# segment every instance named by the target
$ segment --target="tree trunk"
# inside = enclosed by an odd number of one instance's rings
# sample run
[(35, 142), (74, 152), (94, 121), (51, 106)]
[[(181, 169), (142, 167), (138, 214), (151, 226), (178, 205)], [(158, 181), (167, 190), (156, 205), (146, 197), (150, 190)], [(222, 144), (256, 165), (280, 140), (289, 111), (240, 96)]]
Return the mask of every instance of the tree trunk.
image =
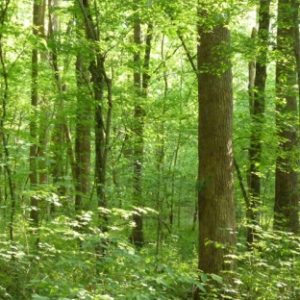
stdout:
[(230, 48), (230, 34), (227, 27), (221, 24), (215, 26), (212, 31), (204, 31), (199, 25), (199, 33), (201, 46), (198, 46), (198, 69), (199, 73), (198, 82), (199, 120), (198, 150), (199, 160), (199, 171), (198, 175), (199, 181), (198, 201), (199, 221), (199, 269), (209, 273), (218, 273), (227, 268), (224, 256), (235, 243), (235, 212), (233, 196), (233, 162), (232, 139), (232, 109), (233, 105), (232, 94), (232, 76), (229, 56), (224, 50)]
[[(168, 92), (168, 80), (166, 70), (163, 71), (164, 82), (164, 103), (162, 109), (162, 113), (161, 115), (163, 120), (159, 120), (157, 126), (157, 135), (156, 164), (157, 190), (155, 198), (156, 198), (156, 209), (158, 213), (157, 220), (156, 245), (156, 255), (159, 255), (161, 244), (162, 223), (164, 203), (164, 197), (166, 196), (161, 194), (165, 191), (164, 175), (165, 153), (165, 123), (164, 118), (166, 109), (165, 104), (165, 100), (167, 100)], [(164, 70), (166, 67), (165, 42), (165, 35), (163, 35), (161, 43), (161, 59), (163, 62)]]
[[(135, 52), (133, 61), (134, 61), (134, 78), (135, 99), (134, 116), (133, 135), (134, 133), (133, 142), (133, 157), (134, 161), (133, 166), (133, 197), (134, 205), (138, 207), (143, 206), (143, 195), (142, 188), (144, 149), (144, 118), (145, 112), (143, 106), (143, 102), (147, 97), (149, 81), (150, 80), (149, 69), (151, 48), (152, 32), (152, 23), (148, 24), (145, 42), (145, 52), (143, 61), (142, 61), (139, 49)], [(132, 218), (136, 226), (133, 229), (131, 238), (133, 243), (138, 247), (144, 246), (143, 219), (142, 215), (137, 211)], [(134, 24), (134, 43), (139, 47), (142, 45), (142, 39), (141, 24), (139, 18), (137, 17)]]
[[(56, 34), (58, 29), (58, 20), (53, 11), (58, 6), (59, 2), (58, 0), (48, 0), (48, 8), (49, 12), (48, 21), (48, 39), (51, 44), (52, 41), (52, 46), (51, 51), (49, 56), (50, 64), (52, 68), (54, 81), (57, 89), (57, 98), (55, 104), (55, 120), (52, 139), (52, 147), (53, 157), (52, 170), (53, 182), (57, 189), (57, 195), (62, 196), (67, 192), (63, 183), (64, 171), (63, 163), (64, 159), (64, 153), (66, 148), (64, 128), (64, 124), (66, 121), (64, 115), (64, 92), (66, 88), (61, 79), (59, 67), (58, 62), (58, 57), (56, 44), (57, 42)], [(52, 203), (51, 208), (52, 214), (55, 210), (55, 207)]]
[[(298, 105), (300, 108), (300, 45), (299, 26), (299, 0), (292, 0), (293, 10), (294, 14), (293, 15), (294, 27), (295, 33), (294, 31), (295, 37), (295, 53), (297, 69), (297, 74), (298, 94)], [(298, 110), (298, 117), (299, 127), (300, 125), (300, 110)]]
[[(32, 48), (32, 72), (31, 77), (32, 81), (31, 86), (31, 98), (32, 114), (30, 122), (30, 135), (31, 139), (30, 154), (30, 176), (29, 176), (31, 187), (34, 191), (38, 183), (38, 163), (37, 159), (38, 153), (38, 140), (37, 117), (38, 95), (38, 81), (39, 73), (38, 69), (39, 61), (39, 53), (37, 47)], [(34, 0), (33, 5), (33, 34), (37, 37), (42, 37), (44, 34), (44, 21), (45, 5), (45, 1)], [(38, 204), (38, 199), (34, 194), (31, 198), (30, 205), (31, 205), (30, 218), (34, 226), (38, 226), (39, 219)]]
[(90, 178), (90, 153), (91, 144), (90, 139), (91, 133), (91, 118), (92, 114), (90, 94), (87, 86), (89, 81), (88, 71), (86, 65), (80, 53), (79, 55), (78, 53), (76, 63), (77, 89), (77, 104), (76, 127), (75, 147), (76, 169), (76, 173), (75, 210), (78, 211), (83, 208), (83, 199), (89, 194)]
[[(134, 79), (135, 99), (134, 116), (133, 135), (134, 133), (133, 142), (134, 142), (133, 149), (134, 166), (133, 185), (133, 197), (134, 205), (139, 206), (143, 205), (142, 195), (143, 197), (142, 188), (142, 176), (143, 154), (143, 123), (144, 111), (141, 103), (142, 95), (142, 78), (141, 63), (140, 50), (138, 49), (134, 55)], [(143, 223), (143, 219), (140, 213), (137, 212), (133, 217), (133, 219), (135, 226), (132, 231), (132, 242), (137, 246), (142, 246), (144, 242)], [(139, 20), (136, 20), (134, 26), (134, 42), (139, 48), (142, 44), (141, 35), (141, 25)]]
[(259, 22), (257, 35), (259, 50), (256, 60), (254, 80), (253, 88), (250, 87), (250, 96), (252, 100), (250, 104), (251, 128), (249, 155), (249, 160), (250, 164), (249, 169), (248, 185), (249, 189), (249, 207), (247, 207), (247, 219), (249, 227), (247, 229), (247, 241), (249, 248), (253, 244), (255, 236), (255, 226), (259, 223), (257, 211), (260, 203), (261, 180), (260, 179), (262, 145), (262, 136), (264, 119), (265, 105), (265, 92), (267, 73), (267, 58), (270, 20), (270, 0), (261, 0), (258, 14)]
[[(2, 147), (0, 155), (0, 158), (4, 167), (0, 169), (0, 174), (4, 176), (3, 180), (5, 185), (4, 190), (6, 190), (6, 177), (7, 179), (11, 201), (11, 207), (9, 225), (9, 236), (11, 241), (15, 240), (14, 239), (14, 219), (16, 208), (16, 201), (15, 182), (12, 169), (10, 165), (10, 154), (8, 142), (8, 136), (5, 131), (7, 114), (7, 106), (9, 99), (9, 86), (7, 65), (5, 59), (5, 53), (3, 47), (3, 36), (0, 32), (0, 62), (2, 77), (3, 80), (1, 86), (1, 109), (2, 107), (0, 122), (0, 134), (2, 143)], [(0, 26), (3, 27), (6, 22), (8, 10), (10, 2), (11, 1), (7, 0), (3, 5), (0, 10)], [(1, 190), (0, 201), (3, 199), (2, 194), (2, 188)], [(5, 191), (5, 199), (7, 198)]]
[[(169, 213), (169, 221), (171, 230), (172, 230), (174, 221), (174, 208), (176, 192), (176, 178), (177, 168), (179, 149), (180, 149), (181, 137), (182, 134), (180, 130), (179, 132), (175, 150), (174, 151), (174, 157), (172, 162), (173, 166), (172, 165), (173, 171), (172, 169), (171, 184), (171, 192), (170, 196)], [(182, 124), (180, 123), (179, 123), (180, 125)], [(178, 127), (181, 128), (181, 126)]]
[[(91, 75), (91, 79), (93, 86), (93, 92), (95, 107), (95, 180), (98, 202), (98, 207), (107, 208), (106, 189), (106, 184), (107, 162), (109, 150), (110, 135), (112, 112), (112, 83), (105, 70), (105, 56), (101, 53), (99, 49), (93, 48), (92, 50), (93, 56), (89, 65), (89, 71)], [(80, 0), (79, 3), (84, 23), (87, 39), (96, 43), (100, 43), (100, 34), (98, 24), (95, 24), (91, 15), (89, 0)], [(107, 214), (102, 214), (100, 210), (99, 218), (102, 223), (99, 227), (105, 232), (107, 225)], [(107, 112), (105, 117), (103, 106), (104, 108), (104, 96), (105, 88), (106, 86), (107, 102)], [(98, 14), (96, 6), (95, 14)]]
[(276, 165), (274, 220), (274, 228), (295, 232), (297, 232), (299, 228), (298, 203), (299, 199), (297, 165), (297, 153), (298, 139), (297, 135), (298, 127), (297, 107), (296, 72), (295, 43), (295, 24), (293, 18), (291, 18), (291, 11), (293, 0), (279, 0), (278, 4), (277, 37), (277, 46), (278, 56), (276, 64), (276, 124), (279, 138)]

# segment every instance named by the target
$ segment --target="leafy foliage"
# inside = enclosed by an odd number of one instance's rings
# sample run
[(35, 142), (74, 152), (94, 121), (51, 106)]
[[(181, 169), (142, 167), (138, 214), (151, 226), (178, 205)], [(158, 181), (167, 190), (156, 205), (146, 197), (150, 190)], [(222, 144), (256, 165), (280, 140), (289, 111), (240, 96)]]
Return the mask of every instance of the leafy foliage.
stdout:
[[(33, 32), (38, 29), (32, 23), (32, 3), (40, 4), (44, 1), (2, 0), (0, 4), (0, 255), (0, 299), (66, 300), (77, 299), (110, 300), (115, 299), (152, 300), (192, 299), (197, 290), (204, 299), (300, 300), (300, 240), (298, 235), (272, 229), (274, 205), (275, 167), (279, 144), (287, 141), (279, 137), (275, 122), (278, 117), (275, 84), (275, 60), (286, 58), (275, 48), (276, 6), (271, 7), (272, 22), (270, 42), (266, 45), (256, 38), (251, 38), (252, 27), (256, 26), (257, 1), (210, 0), (142, 1), (99, 0), (81, 1), (50, 0), (45, 3), (44, 34), (38, 35)], [(234, 156), (242, 177), (236, 177), (234, 189), (235, 193), (238, 244), (234, 252), (227, 255), (227, 260), (235, 267), (220, 274), (207, 274), (198, 270), (197, 191), (203, 187), (197, 180), (197, 145), (198, 119), (196, 53), (198, 40), (196, 26), (207, 32), (224, 23), (232, 32), (232, 46), (215, 49), (216, 62), (230, 56), (233, 70), (234, 112)], [(260, 204), (257, 208), (260, 224), (255, 226), (257, 239), (251, 251), (246, 247), (247, 217), (247, 203), (240, 186), (247, 186), (249, 168), (248, 153), (252, 124), (249, 106), (249, 81), (248, 64), (268, 49), (268, 76), (265, 94), (266, 106), (261, 141), (263, 145), (259, 173), (262, 184)], [(109, 138), (107, 145), (101, 144), (101, 158), (107, 149), (105, 184), (96, 182), (97, 131), (95, 127), (99, 119), (104, 126), (103, 139)], [(136, 149), (135, 134), (137, 102), (142, 108), (143, 162), (135, 161), (134, 154)], [(135, 216), (142, 216), (146, 244), (140, 248), (134, 247), (131, 240), (132, 229), (138, 225), (133, 221)], [(95, 98), (95, 83), (91, 74), (95, 61), (104, 69), (97, 76), (104, 76), (100, 100)], [(140, 205), (136, 205), (134, 197), (134, 165), (142, 164)], [(148, 92), (137, 93), (133, 80), (133, 72), (150, 78)], [(82, 127), (88, 128), (89, 144), (81, 148), (79, 135)], [(299, 151), (294, 149), (284, 155), (292, 158), (295, 170), (299, 171)], [(30, 159), (36, 158), (38, 183), (32, 184)], [(221, 63), (221, 68), (209, 64), (205, 68), (218, 77), (228, 66)], [(134, 43), (133, 28), (138, 19), (141, 30), (141, 44)], [(33, 51), (38, 51), (37, 79), (34, 83), (32, 56)], [(146, 39), (152, 34), (149, 67), (145, 62), (147, 46)], [(87, 170), (87, 184), (78, 192), (83, 167)], [(31, 105), (33, 85), (38, 89), (38, 106)], [(93, 23), (99, 34), (94, 40), (86, 34)], [(38, 211), (39, 219), (36, 227), (30, 218), (31, 211)], [(298, 124), (289, 124), (287, 115), (281, 117), (284, 124), (297, 130)], [(106, 206), (99, 200), (99, 186), (104, 189)], [(84, 167), (79, 162), (86, 149), (90, 150)], [(79, 210), (75, 208), (74, 199), (80, 195), (82, 202)], [(79, 4), (90, 3), (89, 10), (82, 10)], [(29, 155), (32, 145), (37, 146), (38, 152)], [(212, 241), (207, 242), (225, 249), (225, 245)], [(101, 118), (95, 118), (95, 111), (100, 108)], [(140, 63), (136, 64), (133, 58), (139, 54)], [(38, 203), (35, 207), (31, 205), (32, 198)], [(111, 124), (109, 120), (110, 107), (112, 111)], [(112, 92), (112, 105), (108, 100)], [(82, 68), (77, 67), (81, 58)]]

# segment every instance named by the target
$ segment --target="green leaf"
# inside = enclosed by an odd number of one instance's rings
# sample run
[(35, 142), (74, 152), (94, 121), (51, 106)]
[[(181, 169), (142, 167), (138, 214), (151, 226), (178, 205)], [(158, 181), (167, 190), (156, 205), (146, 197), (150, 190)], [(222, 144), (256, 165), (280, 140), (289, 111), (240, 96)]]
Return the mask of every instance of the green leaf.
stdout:
[(222, 282), (223, 284), (223, 278), (220, 276), (215, 274), (211, 274), (211, 278), (215, 281), (221, 284)]

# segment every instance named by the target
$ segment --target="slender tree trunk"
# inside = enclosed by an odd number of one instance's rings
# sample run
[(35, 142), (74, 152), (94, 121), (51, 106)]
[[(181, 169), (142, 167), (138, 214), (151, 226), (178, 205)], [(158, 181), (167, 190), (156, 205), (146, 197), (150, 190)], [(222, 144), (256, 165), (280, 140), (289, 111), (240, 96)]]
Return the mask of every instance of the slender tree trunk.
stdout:
[(76, 127), (75, 149), (76, 165), (76, 177), (75, 206), (75, 210), (78, 211), (83, 208), (83, 200), (89, 194), (90, 179), (90, 175), (91, 129), (91, 118), (92, 112), (91, 101), (89, 91), (87, 86), (89, 81), (89, 77), (87, 68), (87, 64), (82, 58), (81, 54), (78, 53), (76, 63), (77, 89), (77, 104)]
[(76, 160), (72, 144), (72, 139), (70, 131), (69, 126), (65, 123), (63, 127), (63, 131), (65, 136), (66, 144), (67, 155), (70, 163), (71, 172), (75, 188), (76, 188), (76, 166)]
[(298, 139), (297, 135), (298, 129), (297, 92), (295, 88), (296, 84), (296, 70), (295, 47), (295, 24), (293, 18), (291, 18), (292, 0), (279, 0), (278, 4), (277, 35), (277, 46), (278, 56), (276, 64), (276, 124), (279, 138), (278, 145), (276, 165), (274, 220), (274, 228), (297, 232), (299, 228), (298, 204), (299, 200), (297, 163), (297, 155)]
[(180, 147), (181, 139), (181, 130), (178, 135), (178, 137), (176, 147), (174, 153), (173, 165), (172, 169), (171, 188), (171, 195), (169, 211), (169, 217), (170, 227), (172, 231), (174, 220), (174, 211), (175, 195), (176, 183), (176, 179), (178, 156)]
[[(47, 184), (48, 180), (47, 159), (47, 148), (49, 137), (49, 125), (48, 121), (50, 117), (50, 115), (48, 111), (48, 99), (44, 98), (39, 104), (39, 128), (38, 133), (39, 137), (37, 153), (38, 159), (38, 171), (39, 185), (43, 185)], [(45, 57), (43, 57), (43, 61), (45, 62)]]
[[(156, 255), (158, 255), (160, 251), (161, 243), (162, 222), (163, 218), (163, 202), (162, 189), (164, 182), (163, 174), (164, 170), (164, 158), (165, 154), (164, 143), (164, 137), (162, 136), (157, 138), (158, 143), (157, 150), (156, 167), (157, 175), (157, 183), (156, 187), (157, 191), (155, 195), (156, 205), (156, 209), (158, 214), (157, 218), (156, 243)], [(164, 133), (164, 126), (163, 124), (159, 124), (158, 126), (160, 130), (160, 134), (163, 135)]]
[[(156, 155), (157, 155), (156, 159), (157, 183), (156, 204), (156, 208), (158, 213), (157, 222), (157, 226), (156, 251), (156, 255), (158, 255), (160, 251), (161, 243), (162, 221), (163, 216), (164, 196), (166, 195), (161, 196), (165, 186), (164, 179), (164, 174), (165, 152), (165, 121), (161, 119), (157, 127), (157, 146)], [(165, 45), (165, 36), (163, 34), (161, 44), (161, 58), (164, 65), (164, 70), (166, 68)], [(165, 70), (164, 71), (163, 75), (164, 79), (164, 98), (162, 99), (167, 100), (168, 90), (168, 80), (167, 75)], [(162, 118), (164, 119), (165, 111), (165, 101), (164, 102), (162, 112)]]
[[(12, 242), (14, 239), (14, 219), (16, 207), (16, 199), (15, 184), (13, 176), (13, 172), (10, 165), (10, 153), (8, 145), (8, 137), (5, 131), (5, 126), (7, 114), (7, 106), (9, 99), (9, 89), (8, 72), (5, 60), (4, 50), (2, 46), (3, 42), (3, 37), (1, 32), (0, 35), (0, 62), (1, 70), (3, 81), (3, 91), (1, 91), (2, 99), (1, 107), (2, 111), (0, 121), (0, 132), (2, 143), (1, 156), (1, 160), (5, 159), (4, 164), (4, 168), (1, 167), (1, 171), (5, 171), (4, 178), (5, 183), (7, 178), (8, 185), (10, 194), (11, 203), (11, 207), (9, 225), (9, 237)], [(0, 13), (1, 17), (0, 20), (0, 24), (2, 27), (5, 23), (9, 6), (9, 0), (6, 0), (5, 4), (1, 8)], [(2, 190), (1, 192), (1, 196), (0, 200), (2, 200)], [(6, 183), (5, 184), (5, 190), (6, 188)]]
[[(256, 60), (255, 58), (251, 60), (248, 65), (248, 90), (249, 102), (249, 106), (250, 116), (252, 117), (253, 112), (254, 100), (255, 95), (254, 94), (255, 79), (256, 71)], [(252, 42), (254, 43), (256, 42), (257, 34), (257, 30), (255, 26), (252, 30), (251, 37)]]
[[(142, 95), (142, 81), (141, 60), (140, 49), (138, 49), (134, 55), (134, 72), (133, 81), (135, 92), (135, 99), (134, 116), (133, 135), (134, 133), (133, 142), (134, 142), (133, 149), (134, 166), (133, 185), (133, 198), (135, 206), (142, 206), (142, 176), (143, 154), (143, 123), (144, 111), (141, 103)], [(144, 242), (143, 223), (143, 219), (141, 215), (137, 212), (133, 217), (133, 219), (135, 226), (132, 231), (132, 235), (131, 239), (136, 246), (142, 246)], [(141, 25), (139, 20), (136, 20), (134, 26), (134, 42), (139, 48), (142, 44), (141, 31)]]
[[(297, 75), (298, 93), (298, 107), (300, 107), (300, 45), (299, 26), (299, 0), (292, 0), (293, 11), (294, 13), (293, 14), (295, 41), (295, 53), (297, 68)], [(300, 128), (300, 111), (298, 108), (298, 112), (299, 130)]]
[[(109, 150), (110, 134), (112, 114), (112, 83), (105, 70), (105, 56), (97, 49), (93, 48), (92, 51), (94, 57), (90, 62), (89, 69), (93, 86), (93, 94), (95, 102), (95, 180), (98, 202), (98, 206), (105, 208), (107, 207), (106, 191), (106, 184), (107, 162)], [(82, 14), (87, 39), (93, 42), (100, 43), (100, 39), (99, 24), (95, 24), (93, 21), (90, 10), (90, 4), (89, 0), (78, 0)], [(101, 223), (100, 228), (104, 231), (106, 231), (107, 223), (107, 215), (100, 212), (99, 217)], [(105, 88), (106, 86), (107, 104), (107, 112), (105, 116), (104, 112), (104, 104)], [(98, 14), (96, 5), (95, 7), (95, 14)]]
[(256, 232), (255, 229), (259, 222), (258, 217), (258, 210), (260, 202), (261, 184), (261, 180), (260, 176), (261, 168), (262, 140), (265, 106), (265, 92), (267, 73), (267, 59), (270, 17), (270, 0), (260, 0), (260, 3), (258, 15), (259, 22), (257, 35), (259, 50), (256, 60), (256, 65), (250, 72), (250, 83), (253, 87), (249, 86), (250, 98), (252, 100), (250, 104), (251, 128), (249, 155), (249, 160), (250, 164), (249, 169), (248, 183), (249, 191), (249, 205), (247, 208), (247, 217), (249, 226), (247, 229), (247, 241), (249, 248), (253, 244)]
[[(29, 176), (31, 187), (34, 191), (38, 183), (38, 133), (37, 118), (38, 96), (38, 88), (39, 66), (39, 52), (36, 46), (32, 50), (32, 72), (31, 77), (32, 81), (31, 86), (31, 100), (32, 114), (30, 122), (30, 135), (31, 139), (30, 154), (29, 165), (30, 163), (30, 176)], [(45, 1), (34, 0), (33, 5), (33, 34), (37, 37), (42, 37), (44, 34), (44, 21), (45, 5)], [(37, 227), (39, 222), (38, 199), (34, 194), (31, 198), (31, 204), (30, 218), (33, 225)]]
[[(57, 89), (57, 98), (55, 104), (55, 122), (53, 131), (52, 142), (53, 159), (52, 168), (53, 183), (54, 183), (57, 189), (57, 194), (60, 196), (64, 195), (66, 191), (63, 183), (64, 171), (63, 165), (65, 148), (65, 140), (64, 125), (66, 121), (64, 115), (64, 97), (65, 85), (62, 83), (58, 63), (58, 57), (56, 44), (57, 42), (56, 34), (57, 32), (58, 22), (57, 17), (53, 14), (53, 10), (58, 6), (59, 1), (55, 0), (48, 0), (48, 10), (49, 8), (48, 25), (49, 28), (48, 33), (48, 39), (52, 44), (50, 55), (50, 64), (52, 68), (53, 72), (54, 81)], [(55, 210), (55, 206), (51, 204), (51, 212), (53, 213)]]
[(199, 35), (201, 44), (198, 48), (198, 69), (199, 73), (198, 82), (199, 120), (199, 153), (199, 187), (198, 197), (199, 225), (199, 269), (209, 273), (219, 273), (228, 267), (225, 262), (225, 255), (235, 243), (235, 210), (233, 196), (233, 162), (232, 139), (232, 76), (229, 55), (223, 51), (230, 46), (230, 34), (228, 28), (222, 24), (216, 26), (210, 31), (205, 31), (199, 25)]
[[(48, 180), (47, 157), (47, 149), (49, 138), (49, 130), (50, 126), (49, 121), (51, 118), (51, 113), (49, 113), (49, 99), (43, 95), (41, 95), (38, 100), (38, 114), (37, 118), (38, 126), (38, 132), (37, 155), (38, 159), (37, 163), (38, 173), (38, 182), (40, 186), (47, 184)], [(47, 2), (46, 0), (43, 0), (43, 7), (42, 18), (43, 28), (40, 36), (46, 40), (47, 36), (47, 32), (45, 26), (45, 17)], [(47, 55), (46, 51), (39, 51), (39, 67), (41, 71), (47, 62)], [(43, 198), (42, 201), (46, 201)]]
[[(143, 105), (143, 101), (147, 98), (147, 93), (150, 77), (149, 70), (152, 34), (152, 23), (148, 25), (145, 43), (145, 54), (142, 62), (140, 50), (138, 49), (134, 55), (134, 80), (135, 96), (134, 119), (133, 132), (134, 136), (133, 155), (134, 160), (133, 169), (133, 197), (134, 205), (139, 207), (143, 206), (143, 193), (142, 188), (143, 182), (142, 177), (143, 179), (144, 139), (144, 117), (145, 113)], [(135, 226), (132, 231), (131, 240), (138, 248), (144, 245), (143, 217), (138, 211), (133, 215), (133, 219)], [(140, 19), (137, 17), (134, 24), (134, 43), (139, 47), (142, 45), (142, 35)]]
[[(96, 178), (96, 186), (98, 201), (98, 207), (106, 208), (107, 206), (106, 184), (107, 168), (107, 163), (109, 150), (110, 136), (112, 113), (112, 84), (111, 80), (107, 75), (105, 71), (104, 63), (104, 59), (98, 60), (98, 65), (101, 72), (102, 76), (98, 82), (101, 84), (95, 89), (95, 94), (98, 93), (98, 96), (95, 98), (97, 102), (96, 101), (95, 117), (96, 121), (95, 128), (95, 136), (96, 158), (96, 164), (95, 168)], [(102, 105), (104, 101), (103, 96), (104, 87), (105, 83), (107, 90), (107, 103), (108, 105), (106, 117), (106, 122), (104, 121), (103, 110)], [(100, 214), (100, 219), (102, 220), (102, 224), (100, 226), (103, 230), (107, 230), (107, 224), (108, 220), (106, 214)]]

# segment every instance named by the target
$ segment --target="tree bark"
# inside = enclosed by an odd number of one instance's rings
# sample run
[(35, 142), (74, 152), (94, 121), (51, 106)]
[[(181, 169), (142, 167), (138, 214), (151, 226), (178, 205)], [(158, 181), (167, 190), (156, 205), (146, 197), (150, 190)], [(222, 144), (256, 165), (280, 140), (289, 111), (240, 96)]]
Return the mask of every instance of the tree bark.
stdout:
[(167, 100), (168, 92), (168, 80), (167, 75), (165, 70), (166, 68), (165, 42), (165, 35), (163, 35), (161, 42), (161, 59), (163, 62), (164, 70), (163, 74), (164, 80), (164, 94), (163, 96), (164, 102), (162, 110), (162, 118), (157, 125), (157, 143), (156, 154), (157, 188), (156, 186), (157, 191), (155, 196), (156, 200), (156, 209), (158, 213), (157, 219), (156, 240), (156, 255), (159, 255), (161, 246), (162, 245), (161, 241), (162, 231), (162, 223), (164, 203), (164, 196), (162, 196), (162, 192), (165, 191), (164, 176), (165, 154), (165, 124), (164, 117), (166, 108), (165, 105), (165, 100)]
[[(89, 71), (91, 75), (91, 80), (93, 87), (93, 94), (95, 106), (95, 180), (98, 202), (98, 207), (107, 208), (106, 189), (106, 184), (107, 162), (109, 150), (110, 134), (112, 114), (112, 81), (108, 76), (105, 69), (105, 57), (98, 48), (92, 48), (93, 57), (90, 61), (89, 67)], [(94, 24), (91, 14), (89, 0), (78, 0), (82, 14), (86, 35), (88, 40), (94, 43), (100, 43), (100, 34), (98, 24)], [(99, 227), (104, 231), (106, 231), (107, 223), (107, 214), (102, 214), (100, 210), (99, 218), (102, 223)], [(107, 111), (105, 116), (103, 106), (104, 108), (104, 101), (105, 91), (107, 96)], [(96, 15), (99, 12), (95, 11)]]
[(198, 70), (199, 74), (198, 81), (199, 121), (198, 145), (199, 173), (198, 197), (199, 237), (199, 268), (207, 273), (219, 273), (227, 267), (224, 256), (235, 243), (235, 210), (233, 196), (233, 161), (232, 138), (232, 109), (233, 105), (232, 94), (232, 76), (229, 55), (224, 51), (230, 47), (230, 33), (227, 27), (222, 24), (214, 25), (213, 31), (206, 31), (199, 26), (200, 46), (198, 45)]
[[(299, 26), (299, 0), (292, 0), (293, 12), (294, 12), (293, 16), (294, 26), (295, 33), (294, 31), (295, 37), (295, 53), (297, 69), (297, 75), (298, 95), (298, 107), (300, 107), (300, 45)], [(298, 114), (299, 130), (300, 128), (300, 110), (298, 110)]]
[[(133, 156), (134, 160), (133, 167), (133, 197), (134, 205), (138, 207), (143, 206), (143, 193), (142, 188), (144, 149), (144, 117), (145, 113), (143, 105), (143, 101), (147, 98), (149, 81), (150, 79), (149, 71), (151, 48), (152, 33), (153, 27), (151, 23), (148, 26), (145, 41), (145, 52), (143, 61), (141, 58), (140, 49), (137, 50), (134, 54), (134, 81), (133, 81), (135, 92), (134, 122), (133, 129)], [(140, 247), (144, 245), (143, 216), (137, 211), (133, 216), (133, 220), (135, 224), (132, 231), (131, 239), (135, 246)], [(142, 38), (141, 23), (139, 17), (136, 17), (134, 25), (134, 42), (139, 48), (142, 44)]]
[[(259, 22), (257, 36), (259, 49), (254, 70), (253, 87), (249, 89), (250, 95), (250, 106), (251, 126), (251, 130), (249, 152), (249, 172), (248, 176), (249, 198), (249, 205), (247, 208), (247, 219), (248, 223), (247, 234), (247, 242), (249, 247), (251, 247), (254, 241), (256, 233), (255, 226), (257, 226), (259, 222), (258, 217), (258, 210), (260, 202), (261, 184), (260, 172), (261, 170), (262, 138), (265, 107), (265, 91), (267, 75), (267, 60), (270, 18), (270, 0), (260, 0), (260, 3), (258, 15)], [(250, 76), (252, 75), (250, 71)]]
[[(133, 170), (133, 197), (134, 205), (138, 206), (142, 206), (142, 176), (143, 154), (143, 123), (144, 111), (141, 103), (142, 95), (142, 76), (141, 65), (140, 48), (135, 53), (133, 58), (134, 64), (134, 72), (133, 81), (135, 93), (135, 98), (136, 98), (134, 110), (133, 141), (134, 142), (133, 149), (133, 155), (134, 161)], [(138, 212), (133, 215), (133, 219), (135, 226), (132, 231), (132, 235), (131, 238), (133, 243), (138, 247), (144, 245), (143, 220), (142, 215)], [(136, 20), (134, 26), (134, 42), (137, 47), (141, 47), (142, 43), (141, 32), (141, 25), (139, 20)]]
[[(5, 183), (7, 178), (11, 201), (11, 207), (9, 225), (9, 237), (12, 242), (14, 239), (14, 220), (16, 208), (16, 201), (15, 182), (12, 169), (10, 165), (10, 154), (8, 142), (8, 137), (5, 131), (5, 127), (7, 115), (7, 107), (9, 99), (9, 83), (7, 65), (5, 59), (5, 55), (3, 47), (3, 36), (0, 32), (0, 63), (3, 81), (3, 87), (1, 90), (2, 101), (1, 106), (2, 110), (0, 120), (0, 134), (2, 142), (2, 147), (0, 156), (2, 161), (4, 158), (4, 168), (1, 168), (1, 174), (4, 169), (4, 181)], [(1, 8), (0, 13), (0, 25), (3, 26), (6, 22), (10, 1), (6, 0)], [(2, 194), (0, 199), (2, 200)]]
[[(32, 114), (30, 122), (30, 138), (31, 136), (30, 155), (29, 161), (30, 167), (30, 176), (29, 176), (31, 187), (34, 191), (38, 183), (38, 141), (37, 115), (38, 99), (38, 92), (39, 62), (39, 52), (37, 47), (33, 47), (32, 51), (32, 55), (31, 92), (31, 100)], [(45, 5), (45, 1), (34, 0), (33, 5), (33, 33), (38, 39), (44, 35), (44, 21)], [(30, 218), (33, 225), (37, 227), (39, 222), (38, 202), (38, 198), (34, 195), (32, 195), (30, 201), (31, 208), (30, 213)]]
[(277, 46), (278, 56), (276, 64), (276, 125), (278, 133), (278, 144), (276, 164), (274, 219), (274, 228), (298, 233), (299, 227), (298, 202), (299, 200), (297, 162), (296, 158), (298, 143), (298, 115), (297, 107), (296, 72), (295, 43), (295, 25), (294, 20), (291, 16), (293, 0), (279, 0), (278, 4), (277, 35)]
[(80, 211), (83, 207), (83, 200), (89, 194), (90, 176), (91, 136), (91, 114), (92, 116), (91, 101), (89, 91), (87, 87), (89, 80), (88, 70), (86, 66), (87, 64), (82, 58), (81, 54), (78, 53), (76, 63), (77, 91), (77, 101), (76, 124), (75, 150), (76, 166), (75, 201), (75, 210)]
[[(53, 182), (57, 189), (57, 195), (62, 196), (66, 193), (66, 189), (63, 182), (64, 172), (63, 162), (65, 158), (64, 157), (64, 153), (66, 149), (66, 142), (64, 128), (66, 120), (64, 116), (65, 113), (64, 108), (64, 94), (66, 87), (62, 82), (58, 63), (57, 42), (56, 34), (58, 29), (58, 21), (57, 17), (53, 14), (53, 10), (58, 6), (59, 2), (58, 0), (48, 0), (48, 8), (49, 12), (48, 21), (48, 41), (52, 43), (51, 51), (49, 57), (50, 64), (53, 71), (53, 76), (54, 82), (56, 86), (57, 92), (57, 98), (55, 104), (55, 120), (53, 132), (52, 137), (52, 147), (53, 157), (52, 170)], [(55, 206), (51, 204), (51, 212), (53, 213), (55, 210)]]

